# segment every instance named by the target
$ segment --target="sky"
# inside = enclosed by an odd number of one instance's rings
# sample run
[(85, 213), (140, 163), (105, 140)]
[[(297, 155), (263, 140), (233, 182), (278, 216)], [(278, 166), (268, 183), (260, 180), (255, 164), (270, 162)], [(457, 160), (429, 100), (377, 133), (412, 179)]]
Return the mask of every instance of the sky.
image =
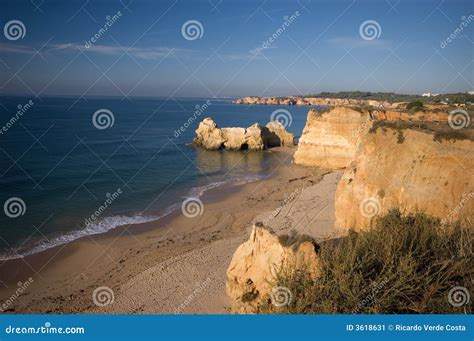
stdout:
[(0, 24), (4, 32), (0, 36), (0, 95), (35, 95), (106, 96), (215, 97), (307, 95), (327, 91), (380, 91), (412, 94), (428, 92), (437, 93), (474, 91), (474, 2), (470, 0), (331, 0), (253, 1), (199, 0), (146, 0), (96, 1), (0, 0)]

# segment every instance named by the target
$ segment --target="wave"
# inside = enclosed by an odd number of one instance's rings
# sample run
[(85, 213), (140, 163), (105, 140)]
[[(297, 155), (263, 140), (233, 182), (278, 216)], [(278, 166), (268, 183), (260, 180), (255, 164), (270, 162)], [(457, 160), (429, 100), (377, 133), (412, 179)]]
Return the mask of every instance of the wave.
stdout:
[[(94, 223), (88, 225), (83, 229), (71, 231), (55, 237), (39, 241), (31, 245), (26, 249), (25, 247), (14, 249), (11, 252), (0, 254), (0, 261), (20, 258), (41, 252), (54, 247), (66, 244), (83, 237), (105, 233), (118, 227), (122, 226), (139, 224), (153, 221), (157, 221), (169, 215), (181, 207), (181, 203), (176, 203), (166, 208), (160, 215), (149, 215), (137, 214), (132, 216), (120, 215), (106, 217)], [(189, 197), (200, 197), (206, 192), (212, 189), (227, 185), (239, 185), (260, 180), (264, 177), (260, 175), (249, 176), (221, 181), (213, 182), (209, 184), (192, 188), (184, 198)]]

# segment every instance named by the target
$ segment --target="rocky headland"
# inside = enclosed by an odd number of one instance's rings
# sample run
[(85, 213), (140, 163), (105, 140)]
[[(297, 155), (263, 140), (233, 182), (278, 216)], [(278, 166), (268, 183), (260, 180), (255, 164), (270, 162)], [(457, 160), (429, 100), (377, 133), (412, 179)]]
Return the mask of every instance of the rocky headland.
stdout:
[(347, 167), (354, 158), (357, 146), (360, 138), (368, 129), (370, 125), (370, 118), (369, 113), (360, 112), (348, 107), (338, 107), (325, 111), (311, 110), (308, 112), (306, 124), (301, 137), (299, 141), (297, 150), (294, 155), (294, 163), (306, 166), (315, 166), (328, 169), (339, 169)]
[(287, 105), (310, 106), (359, 106), (368, 105), (376, 107), (382, 106), (385, 108), (397, 108), (403, 105), (405, 103), (399, 102), (392, 103), (387, 101), (350, 99), (342, 98), (305, 97), (301, 96), (277, 97), (268, 97), (248, 96), (250, 97), (245, 97), (234, 100), (233, 103), (237, 104), (258, 105)]
[[(308, 111), (305, 127), (294, 156), (294, 164), (334, 171), (342, 168), (343, 172), (334, 197), (336, 237), (341, 237), (346, 240), (349, 231), (383, 231), (378, 239), (387, 234), (388, 224), (426, 224), (419, 226), (420, 232), (405, 232), (414, 234), (407, 238), (427, 238), (422, 235), (432, 226), (452, 226), (455, 222), (471, 228), (474, 217), (474, 184), (472, 180), (472, 170), (474, 166), (474, 132), (469, 126), (460, 131), (448, 125), (448, 112), (443, 112), (435, 108), (425, 108), (421, 110), (373, 110), (350, 106)], [(249, 239), (236, 250), (227, 271), (227, 293), (231, 299), (234, 310), (241, 313), (254, 313), (271, 303), (282, 279), (281, 274), (288, 277), (282, 281), (297, 286), (302, 277), (298, 275), (303, 267), (309, 276), (308, 283), (312, 282), (320, 270), (319, 254), (314, 247), (316, 241), (300, 236), (305, 252), (300, 246), (288, 248), (283, 235), (278, 236), (263, 227), (254, 226)], [(439, 238), (456, 238), (454, 230), (446, 227), (448, 233), (436, 228), (430, 231), (432, 240)], [(331, 245), (322, 243), (321, 250), (335, 250)], [(462, 257), (466, 257), (465, 249), (469, 245), (461, 244)], [(387, 222), (377, 221), (384, 216)], [(301, 264), (301, 259), (305, 259), (305, 268)], [(292, 292), (288, 291), (282, 293), (291, 296)], [(397, 253), (394, 257), (404, 257)], [(415, 258), (416, 263), (423, 260)]]
[(417, 213), (422, 212), (449, 222), (466, 219), (473, 222), (474, 216), (474, 184), (472, 180), (472, 170), (474, 166), (474, 142), (468, 139), (462, 140), (435, 140), (432, 133), (417, 130), (412, 128), (398, 129), (381, 125), (373, 127), (369, 133), (363, 135), (353, 160), (345, 171), (337, 189), (335, 201), (336, 213), (336, 227), (345, 228), (368, 229), (373, 219), (385, 214), (392, 208), (399, 208), (402, 213)]

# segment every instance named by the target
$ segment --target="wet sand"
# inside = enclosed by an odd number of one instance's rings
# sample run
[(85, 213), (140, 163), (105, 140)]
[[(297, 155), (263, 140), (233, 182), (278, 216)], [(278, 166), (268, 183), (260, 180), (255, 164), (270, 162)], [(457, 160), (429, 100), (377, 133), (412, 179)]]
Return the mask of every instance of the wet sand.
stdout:
[[(225, 271), (237, 246), (247, 239), (253, 221), (263, 221), (279, 233), (287, 232), (292, 229), (309, 234), (318, 239), (328, 239), (338, 234), (333, 228), (334, 220), (334, 194), (340, 173), (301, 167), (290, 164), (294, 149), (282, 149), (272, 151), (282, 163), (267, 179), (240, 185), (217, 188), (205, 193), (201, 198), (204, 204), (202, 215), (192, 218), (185, 217), (180, 210), (157, 221), (120, 227), (103, 234), (85, 237), (31, 256), (3, 262), (0, 266), (0, 279), (4, 285), (0, 292), (0, 299), (4, 302), (13, 295), (12, 302), (2, 308), (9, 313), (227, 313), (229, 304), (225, 295)], [(103, 306), (97, 306), (92, 299), (94, 290), (103, 286), (110, 288), (114, 298), (113, 303)], [(17, 297), (18, 282), (25, 282), (32, 277), (32, 283)]]

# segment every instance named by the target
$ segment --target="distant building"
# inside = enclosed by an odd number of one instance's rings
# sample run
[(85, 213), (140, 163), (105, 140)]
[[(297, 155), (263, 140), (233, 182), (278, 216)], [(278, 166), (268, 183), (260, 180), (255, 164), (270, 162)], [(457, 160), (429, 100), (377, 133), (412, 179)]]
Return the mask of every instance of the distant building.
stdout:
[(428, 93), (424, 93), (423, 92), (422, 97), (432, 97), (437, 96), (440, 94), (433, 93), (433, 94), (429, 92)]
[(474, 91), (468, 91), (467, 93), (470, 95), (474, 95)]

